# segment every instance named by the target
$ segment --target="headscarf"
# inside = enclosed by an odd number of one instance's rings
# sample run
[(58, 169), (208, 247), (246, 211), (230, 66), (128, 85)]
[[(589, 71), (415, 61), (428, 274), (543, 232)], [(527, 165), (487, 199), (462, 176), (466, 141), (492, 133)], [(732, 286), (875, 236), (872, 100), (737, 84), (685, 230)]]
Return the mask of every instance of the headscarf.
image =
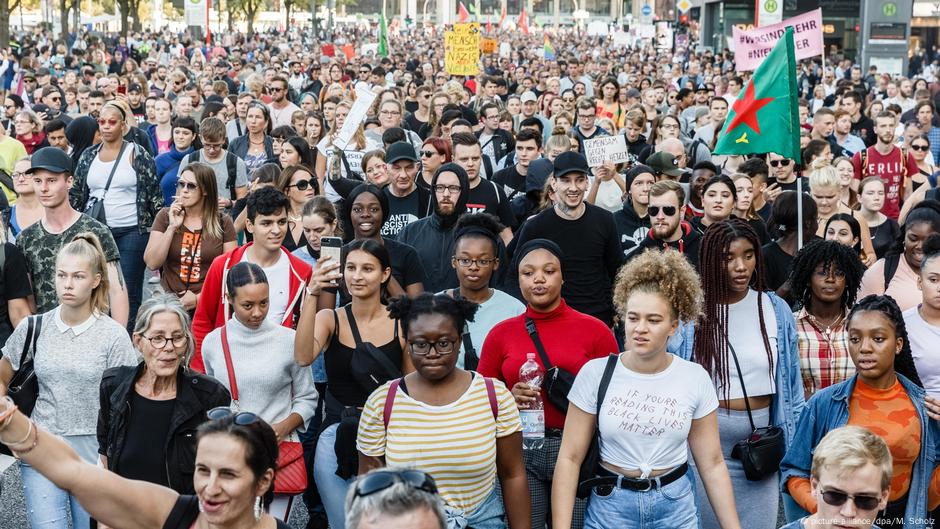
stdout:
[(94, 144), (95, 134), (98, 130), (98, 125), (96, 120), (89, 116), (80, 116), (67, 125), (66, 130), (66, 136), (73, 149), (71, 155), (73, 167), (77, 167), (78, 161), (84, 151)]
[(564, 272), (564, 254), (561, 248), (554, 242), (550, 240), (542, 238), (530, 240), (524, 243), (516, 252), (513, 263), (513, 269), (518, 270), (521, 262), (524, 257), (535, 250), (543, 249), (548, 251), (557, 257), (561, 266), (562, 275)]

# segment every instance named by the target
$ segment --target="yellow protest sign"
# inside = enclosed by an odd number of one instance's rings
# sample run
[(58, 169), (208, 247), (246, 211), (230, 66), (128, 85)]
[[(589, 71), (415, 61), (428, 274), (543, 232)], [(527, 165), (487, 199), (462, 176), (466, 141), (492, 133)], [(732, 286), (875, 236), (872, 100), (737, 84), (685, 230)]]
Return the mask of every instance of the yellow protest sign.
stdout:
[(459, 23), (454, 25), (454, 29), (446, 32), (444, 36), (445, 58), (445, 69), (449, 75), (475, 75), (479, 73), (478, 65), (480, 57), (480, 29), (478, 23)]
[(496, 39), (485, 38), (481, 40), (481, 49), (484, 54), (491, 54), (497, 52), (498, 42)]

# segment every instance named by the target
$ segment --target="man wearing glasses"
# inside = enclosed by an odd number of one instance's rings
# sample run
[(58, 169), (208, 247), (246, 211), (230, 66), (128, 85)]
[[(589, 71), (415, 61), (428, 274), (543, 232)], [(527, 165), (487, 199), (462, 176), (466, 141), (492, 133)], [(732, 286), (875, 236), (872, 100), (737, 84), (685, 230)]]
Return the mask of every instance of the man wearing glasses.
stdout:
[[(796, 165), (793, 160), (784, 157), (776, 153), (768, 153), (767, 158), (767, 163), (770, 168), (771, 176), (776, 182), (781, 191), (797, 191), (797, 177), (794, 170)], [(808, 190), (808, 186), (804, 185), (804, 191)]]
[(584, 97), (577, 104), (577, 111), (576, 118), (577, 124), (575, 128), (575, 132), (579, 141), (579, 152), (584, 154), (584, 141), (590, 139), (601, 136), (608, 136), (609, 132), (595, 125), (596, 115), (596, 105), (594, 100), (588, 97)]
[(275, 75), (271, 81), (268, 87), (272, 100), (268, 107), (270, 111), (272, 122), (272, 127), (276, 128), (280, 126), (292, 126), (291, 118), (294, 111), (301, 110), (297, 106), (288, 99), (288, 83), (287, 79), (280, 75)]
[(641, 254), (648, 249), (652, 248), (662, 250), (671, 248), (683, 254), (696, 269), (698, 269), (698, 258), (701, 236), (689, 223), (683, 221), (683, 209), (682, 205), (685, 201), (685, 192), (680, 184), (672, 180), (661, 180), (651, 186), (649, 194), (649, 204), (647, 210), (649, 215), (650, 229), (647, 237), (640, 242), (638, 249), (627, 256), (628, 260)]
[(200, 137), (203, 148), (184, 157), (180, 163), (180, 173), (191, 162), (202, 162), (211, 166), (216, 176), (220, 209), (230, 209), (234, 201), (247, 195), (247, 166), (243, 160), (226, 149), (226, 126), (220, 119), (213, 117), (203, 119), (199, 127)]
[(482, 154), (490, 158), (490, 167), (496, 167), (498, 161), (514, 149), (514, 142), (511, 135), (506, 131), (499, 127), (500, 108), (495, 102), (487, 102), (482, 105), (480, 109), (479, 116), (480, 122), (484, 127), (476, 133), (482, 148)]

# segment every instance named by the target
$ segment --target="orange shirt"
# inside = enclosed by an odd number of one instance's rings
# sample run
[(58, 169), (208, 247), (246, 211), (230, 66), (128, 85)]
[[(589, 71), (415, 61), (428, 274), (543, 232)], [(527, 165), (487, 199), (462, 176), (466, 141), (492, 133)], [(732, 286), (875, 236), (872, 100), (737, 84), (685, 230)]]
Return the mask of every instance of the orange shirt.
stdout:
[[(904, 496), (909, 489), (913, 465), (919, 455), (921, 443), (921, 426), (915, 407), (899, 381), (889, 388), (884, 390), (874, 388), (865, 384), (859, 377), (849, 400), (849, 415), (847, 424), (864, 427), (884, 439), (888, 446), (893, 460), (893, 472), (889, 500), (894, 501)], [(787, 482), (788, 491), (797, 503), (811, 514), (816, 511), (817, 503), (810, 493), (810, 484), (808, 478), (792, 477)]]

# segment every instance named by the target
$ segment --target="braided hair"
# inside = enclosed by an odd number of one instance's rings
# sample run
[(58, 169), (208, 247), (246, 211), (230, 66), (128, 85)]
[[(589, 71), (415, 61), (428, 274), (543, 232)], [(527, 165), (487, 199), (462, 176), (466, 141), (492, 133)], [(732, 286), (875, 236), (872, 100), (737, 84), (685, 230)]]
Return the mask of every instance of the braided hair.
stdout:
[(754, 251), (755, 267), (750, 286), (758, 292), (757, 303), (760, 329), (769, 363), (771, 377), (774, 372), (772, 352), (767, 334), (763, 309), (763, 268), (760, 241), (755, 231), (746, 221), (736, 218), (730, 218), (712, 225), (706, 230), (702, 241), (699, 260), (704, 298), (702, 317), (697, 326), (693, 348), (693, 357), (725, 391), (725, 400), (728, 400), (729, 383), (728, 299), (731, 293), (727, 262), (730, 245), (736, 240), (743, 239), (750, 243)]
[(852, 309), (848, 317), (849, 326), (856, 315), (863, 312), (879, 312), (892, 322), (896, 337), (902, 339), (902, 347), (900, 353), (895, 356), (894, 365), (895, 372), (903, 376), (919, 387), (923, 387), (914, 362), (904, 319), (901, 310), (893, 298), (885, 295), (868, 295), (860, 300)]
[(842, 305), (844, 309), (854, 306), (861, 281), (866, 269), (860, 259), (858, 253), (836, 241), (814, 240), (802, 248), (794, 258), (789, 279), (792, 289), (791, 294), (800, 302), (803, 307), (809, 307), (812, 296), (811, 279), (818, 266), (822, 265), (824, 270), (828, 271), (832, 267), (843, 274), (845, 278), (845, 287), (842, 297)]

